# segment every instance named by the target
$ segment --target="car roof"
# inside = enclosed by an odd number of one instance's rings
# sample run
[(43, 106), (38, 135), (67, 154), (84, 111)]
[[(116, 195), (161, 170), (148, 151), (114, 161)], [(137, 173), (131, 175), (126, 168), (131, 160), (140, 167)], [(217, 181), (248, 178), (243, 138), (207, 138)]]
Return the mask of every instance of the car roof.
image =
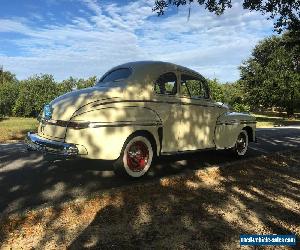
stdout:
[(118, 68), (130, 68), (134, 70), (137, 69), (152, 66), (161, 66), (165, 68), (174, 69), (184, 72), (187, 72), (193, 74), (203, 77), (202, 75), (195, 71), (186, 67), (178, 65), (173, 63), (160, 61), (133, 61), (135, 62), (130, 62), (116, 66), (113, 70), (117, 69)]

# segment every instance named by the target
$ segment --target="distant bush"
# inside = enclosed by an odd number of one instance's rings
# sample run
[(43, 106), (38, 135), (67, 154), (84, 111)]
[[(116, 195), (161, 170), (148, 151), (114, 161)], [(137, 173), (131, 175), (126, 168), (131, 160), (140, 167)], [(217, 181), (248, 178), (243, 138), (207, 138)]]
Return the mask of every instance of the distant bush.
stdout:
[(211, 97), (214, 101), (221, 102), (225, 103), (227, 101), (224, 95), (224, 84), (222, 84), (216, 79), (212, 79), (214, 80), (207, 79), (210, 90), (210, 93)]
[(223, 84), (221, 83), (216, 79), (212, 80), (208, 80), (208, 83), (211, 91), (211, 95), (213, 100), (227, 104), (235, 111), (240, 112), (249, 112), (251, 108), (249, 104), (247, 102), (247, 96), (248, 96), (245, 90), (243, 85), (239, 81), (232, 83), (227, 83)]
[[(15, 95), (11, 97), (4, 100), (3, 98), (3, 103), (9, 103), (9, 99), (16, 100), (9, 106), (7, 106), (6, 111), (4, 115), (11, 115), (29, 117), (37, 117), (40, 113), (43, 108), (43, 106), (62, 94), (78, 89), (94, 86), (96, 82), (96, 77), (91, 77), (87, 79), (78, 79), (71, 77), (58, 83), (54, 80), (53, 76), (48, 74), (43, 74), (30, 77), (28, 79), (20, 81), (17, 85), (18, 86), (17, 91), (14, 91)], [(5, 88), (0, 88), (0, 96), (2, 90), (3, 94), (10, 91)], [(1, 101), (0, 106), (1, 108)]]
[(236, 103), (235, 105), (234, 103), (232, 107), (234, 111), (239, 112), (250, 112), (250, 106), (246, 104)]
[(18, 82), (16, 78), (13, 74), (8, 71), (7, 71), (2, 72), (1, 70), (0, 87), (0, 117), (12, 115), (12, 111), (15, 104), (15, 102), (17, 98), (19, 90), (18, 86)]
[(79, 79), (72, 77), (62, 81), (63, 82), (58, 83), (58, 87), (59, 91), (61, 94), (69, 92), (75, 89), (81, 89), (94, 86), (96, 84), (97, 80), (96, 76), (92, 76), (94, 77), (90, 77), (87, 79)]
[(13, 113), (18, 116), (22, 116), (29, 117), (31, 116), (36, 117), (41, 111), (44, 105), (59, 95), (59, 90), (58, 86), (54, 80), (53, 76), (45, 74), (46, 75), (38, 75), (31, 77), (26, 80), (20, 82), (19, 89), (19, 94), (13, 109)]
[(13, 115), (12, 114), (12, 111), (15, 104), (15, 102), (18, 96), (18, 90), (19, 92), (18, 84), (15, 82), (11, 82), (13, 83), (4, 83), (0, 85), (0, 117)]

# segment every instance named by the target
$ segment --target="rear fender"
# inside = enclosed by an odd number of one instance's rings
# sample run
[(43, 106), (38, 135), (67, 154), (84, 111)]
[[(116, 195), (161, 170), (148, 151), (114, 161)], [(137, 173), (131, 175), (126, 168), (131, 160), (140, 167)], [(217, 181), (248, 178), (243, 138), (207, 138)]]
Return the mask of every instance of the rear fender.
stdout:
[(149, 108), (141, 106), (124, 106), (119, 105), (104, 106), (100, 106), (96, 109), (91, 110), (72, 117), (71, 122), (90, 122), (89, 128), (80, 129), (68, 128), (66, 135), (66, 142), (84, 145), (88, 152), (87, 158), (96, 159), (102, 159), (113, 160), (118, 158), (120, 154), (125, 141), (132, 134), (137, 131), (147, 131), (154, 137), (157, 147), (155, 152), (160, 152), (160, 146), (158, 130), (161, 126), (161, 121), (157, 114)]
[(256, 124), (255, 117), (251, 116), (250, 114), (242, 113), (231, 112), (227, 112), (220, 116), (217, 121), (215, 132), (215, 144), (217, 149), (223, 149), (235, 147), (235, 143), (240, 132), (244, 129), (248, 132), (249, 141), (255, 141), (255, 130)]

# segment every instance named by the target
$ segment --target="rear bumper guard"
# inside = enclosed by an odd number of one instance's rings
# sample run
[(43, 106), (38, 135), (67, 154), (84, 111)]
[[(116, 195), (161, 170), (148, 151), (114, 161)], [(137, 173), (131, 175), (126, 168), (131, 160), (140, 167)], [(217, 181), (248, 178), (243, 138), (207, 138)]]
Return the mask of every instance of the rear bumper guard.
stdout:
[(78, 145), (67, 143), (50, 140), (43, 138), (32, 132), (28, 132), (27, 137), (26, 135), (25, 141), (28, 150), (33, 151), (37, 151), (42, 152), (46, 154), (51, 154), (55, 155), (68, 157), (69, 156), (75, 156), (79, 155), (79, 150), (77, 146)]

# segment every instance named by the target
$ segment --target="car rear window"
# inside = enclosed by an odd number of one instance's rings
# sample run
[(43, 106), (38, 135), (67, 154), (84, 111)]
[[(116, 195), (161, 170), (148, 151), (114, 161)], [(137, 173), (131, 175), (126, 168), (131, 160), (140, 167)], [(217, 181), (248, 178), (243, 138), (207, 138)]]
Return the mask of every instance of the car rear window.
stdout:
[(121, 68), (114, 70), (107, 73), (101, 78), (99, 82), (101, 83), (112, 82), (123, 80), (128, 78), (131, 74), (131, 70), (128, 68)]
[(176, 75), (172, 72), (170, 72), (162, 75), (156, 80), (154, 88), (155, 92), (159, 94), (170, 95), (175, 95), (177, 92), (177, 79)]
[(198, 77), (193, 76), (189, 75), (183, 74), (181, 76), (181, 94), (184, 96), (188, 96), (192, 98), (209, 98), (209, 93), (205, 80)]

